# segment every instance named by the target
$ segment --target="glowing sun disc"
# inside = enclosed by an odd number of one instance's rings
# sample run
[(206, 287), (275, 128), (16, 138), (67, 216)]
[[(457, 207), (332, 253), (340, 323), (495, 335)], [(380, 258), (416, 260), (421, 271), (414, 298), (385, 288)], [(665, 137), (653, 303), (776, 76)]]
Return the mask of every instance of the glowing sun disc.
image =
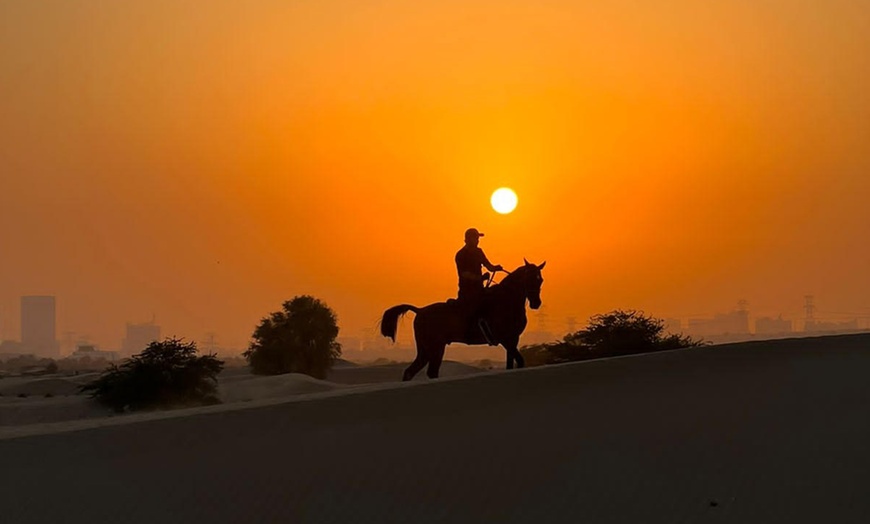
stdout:
[(502, 187), (496, 190), (491, 197), (491, 205), (495, 211), (501, 214), (507, 214), (512, 212), (516, 207), (518, 202), (518, 198), (515, 192), (509, 188)]

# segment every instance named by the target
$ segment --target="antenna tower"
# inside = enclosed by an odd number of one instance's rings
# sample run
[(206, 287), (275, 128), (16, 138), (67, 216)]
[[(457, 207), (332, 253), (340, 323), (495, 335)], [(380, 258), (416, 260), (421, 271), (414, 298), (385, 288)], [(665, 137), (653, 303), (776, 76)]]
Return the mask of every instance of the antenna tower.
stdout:
[(569, 335), (571, 333), (575, 333), (576, 331), (577, 321), (576, 317), (571, 316), (573, 317), (567, 317), (566, 319), (566, 323)]
[(538, 310), (537, 319), (537, 331), (542, 332), (546, 331), (547, 323), (549, 316), (544, 310), (544, 305)]
[(805, 312), (805, 322), (812, 323), (815, 319), (814, 315), (816, 310), (814, 303), (814, 295), (805, 295), (805, 307), (804, 305)]

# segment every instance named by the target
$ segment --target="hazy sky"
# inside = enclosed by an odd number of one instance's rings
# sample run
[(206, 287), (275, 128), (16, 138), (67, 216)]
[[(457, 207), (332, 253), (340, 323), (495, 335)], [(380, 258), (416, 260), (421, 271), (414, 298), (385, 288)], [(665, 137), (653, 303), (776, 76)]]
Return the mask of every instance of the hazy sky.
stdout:
[[(373, 327), (384, 309), (398, 303), (427, 304), (456, 294), (454, 255), (468, 226), (487, 233), (481, 244), (491, 259), (508, 267), (547, 260), (543, 298), (555, 329), (564, 315), (586, 316), (618, 307), (635, 307), (666, 317), (726, 311), (744, 297), (754, 314), (799, 313), (804, 294), (815, 294), (820, 311), (870, 308), (870, 2), (859, 0), (610, 1), (602, 2), (479, 0), (337, 1), (0, 1), (0, 337), (18, 338), (18, 296), (28, 293), (58, 296), (59, 329), (86, 333), (106, 348), (118, 347), (126, 320), (145, 321), (155, 314), (165, 333), (197, 339), (213, 330), (221, 343), (243, 346), (260, 318), (297, 293), (318, 295), (337, 311), (343, 336)], [(500, 185), (515, 188), (521, 201), (513, 215), (497, 215), (489, 206), (489, 194)]]

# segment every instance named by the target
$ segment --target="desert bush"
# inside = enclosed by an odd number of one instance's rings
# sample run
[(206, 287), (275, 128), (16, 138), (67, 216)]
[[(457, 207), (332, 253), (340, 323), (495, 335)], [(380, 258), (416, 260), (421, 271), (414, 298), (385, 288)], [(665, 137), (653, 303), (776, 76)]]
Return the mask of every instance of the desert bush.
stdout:
[(340, 344), (336, 340), (339, 330), (335, 313), (323, 302), (311, 296), (302, 295), (284, 303), (281, 311), (275, 312), (264, 318), (254, 331), (249, 349), (243, 353), (254, 373), (270, 375), (288, 373), (303, 373), (321, 379), (325, 378), (328, 371), (341, 354)]
[(531, 366), (580, 360), (701, 346), (707, 343), (679, 334), (664, 334), (664, 321), (635, 310), (616, 310), (608, 313), (596, 315), (590, 318), (588, 325), (585, 329), (567, 335), (559, 342), (527, 346), (521, 350), (527, 365)]
[(475, 363), (476, 367), (478, 367), (484, 369), (493, 369), (495, 365), (495, 363), (490, 359), (481, 359)]
[(197, 351), (195, 342), (185, 342), (180, 339), (170, 338), (160, 342), (153, 342), (142, 352), (126, 360), (119, 366), (113, 364), (97, 379), (82, 387), (82, 391), (91, 393), (91, 397), (117, 411), (151, 409), (165, 409), (182, 406), (214, 404), (219, 402), (216, 396), (217, 377), (224, 364), (213, 355), (196, 356)]

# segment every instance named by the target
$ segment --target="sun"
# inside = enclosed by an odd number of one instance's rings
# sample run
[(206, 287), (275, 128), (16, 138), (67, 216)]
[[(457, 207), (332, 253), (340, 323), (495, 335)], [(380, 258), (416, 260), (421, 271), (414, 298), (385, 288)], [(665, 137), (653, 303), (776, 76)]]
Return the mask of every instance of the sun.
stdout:
[(496, 190), (491, 197), (491, 205), (495, 211), (501, 214), (510, 214), (516, 207), (518, 202), (518, 198), (515, 192), (509, 188), (503, 187)]

